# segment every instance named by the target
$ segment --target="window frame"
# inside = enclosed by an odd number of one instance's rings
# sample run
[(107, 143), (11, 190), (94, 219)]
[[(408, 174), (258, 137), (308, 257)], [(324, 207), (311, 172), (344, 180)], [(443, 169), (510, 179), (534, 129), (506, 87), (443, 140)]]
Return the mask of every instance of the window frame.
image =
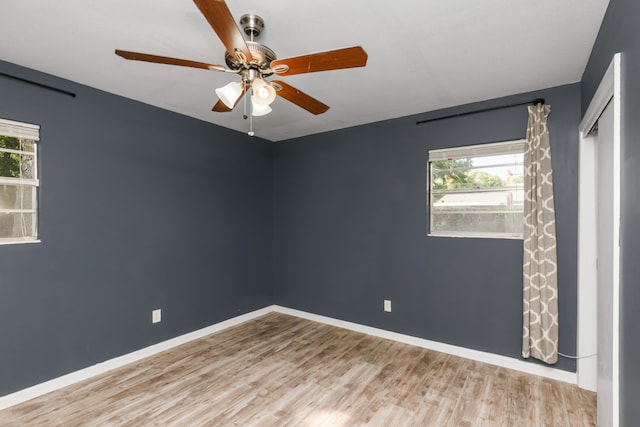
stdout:
[[(524, 154), (526, 142), (525, 138), (506, 141), (472, 145), (429, 150), (427, 162), (427, 189), (428, 231), (427, 236), (434, 237), (473, 238), (506, 239), (517, 240), (523, 240), (523, 232), (519, 233), (470, 231), (433, 231), (433, 215), (434, 191), (432, 187), (433, 183), (433, 162), (439, 160), (449, 160), (442, 154), (452, 154), (454, 158), (461, 158), (484, 157), (494, 155), (503, 155), (520, 153)], [(447, 190), (446, 194), (468, 194), (506, 191), (521, 188), (517, 185), (512, 185), (493, 188), (487, 187), (480, 189), (471, 188)], [(477, 169), (486, 168), (487, 165), (477, 167)], [(521, 186), (524, 192), (524, 182)], [(441, 194), (437, 190), (434, 194)], [(496, 167), (501, 165), (490, 165)]]
[(0, 185), (9, 185), (19, 187), (29, 187), (32, 189), (31, 194), (31, 208), (27, 209), (6, 209), (0, 208), (0, 214), (10, 213), (25, 214), (30, 214), (31, 216), (33, 235), (24, 237), (4, 237), (0, 236), (0, 245), (7, 245), (29, 243), (40, 243), (39, 226), (39, 189), (40, 185), (39, 156), (39, 134), (40, 126), (32, 124), (8, 120), (0, 118), (0, 135), (5, 136), (22, 139), (27, 139), (33, 141), (33, 152), (0, 147), (0, 153), (9, 153), (22, 155), (33, 156), (33, 178), (17, 178), (0, 176)]

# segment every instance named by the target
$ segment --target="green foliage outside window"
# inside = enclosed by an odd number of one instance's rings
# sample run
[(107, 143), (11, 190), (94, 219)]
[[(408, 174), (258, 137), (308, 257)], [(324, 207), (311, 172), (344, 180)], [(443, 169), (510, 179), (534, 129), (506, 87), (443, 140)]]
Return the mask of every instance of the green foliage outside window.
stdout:
[[(21, 154), (0, 151), (0, 177), (8, 177), (19, 178), (21, 170)], [(21, 149), (19, 139), (14, 137), (2, 136), (0, 134), (0, 148), (19, 150)]]
[[(505, 183), (501, 177), (481, 170), (473, 169), (468, 169), (473, 167), (473, 158), (463, 158), (465, 159), (439, 160), (431, 162), (432, 172), (432, 190), (472, 189), (475, 188), (504, 187)], [(440, 201), (445, 196), (442, 194), (433, 194), (433, 203)]]
[(439, 160), (431, 162), (433, 172), (432, 177), (432, 188), (438, 190), (445, 189), (466, 188), (469, 181), (468, 171), (460, 168), (466, 168), (471, 167), (473, 162), (472, 159), (457, 159), (453, 160)]
[(501, 187), (505, 185), (504, 181), (501, 177), (479, 170), (467, 169), (473, 167), (473, 159), (466, 159), (440, 160), (431, 162), (433, 170), (432, 180), (433, 178), (432, 188), (436, 190), (472, 188)]

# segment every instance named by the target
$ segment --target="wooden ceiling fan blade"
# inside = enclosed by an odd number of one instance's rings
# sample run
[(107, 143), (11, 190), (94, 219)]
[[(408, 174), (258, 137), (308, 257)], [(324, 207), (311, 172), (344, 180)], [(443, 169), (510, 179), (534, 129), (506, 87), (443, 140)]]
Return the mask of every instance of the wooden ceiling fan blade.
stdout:
[(217, 100), (219, 101), (216, 103), (212, 109), (212, 111), (217, 112), (229, 112), (233, 110), (231, 109), (224, 104), (221, 100)]
[(115, 54), (129, 60), (135, 60), (161, 64), (165, 64), (183, 66), (204, 69), (211, 70), (224, 71), (228, 70), (224, 66), (199, 62), (174, 58), (148, 54), (115, 49)]
[(271, 68), (277, 74), (283, 76), (322, 71), (360, 67), (366, 66), (368, 55), (360, 46), (346, 48), (288, 58), (275, 60), (271, 62)]
[(321, 114), (327, 111), (330, 107), (297, 89), (281, 81), (271, 81), (272, 85), (276, 90), (277, 95), (282, 97), (315, 115)]
[(242, 34), (224, 0), (193, 0), (196, 5), (207, 20), (222, 42), (229, 54), (236, 55), (241, 62), (243, 59), (237, 55), (244, 56), (245, 61), (249, 62), (253, 59), (251, 54)]

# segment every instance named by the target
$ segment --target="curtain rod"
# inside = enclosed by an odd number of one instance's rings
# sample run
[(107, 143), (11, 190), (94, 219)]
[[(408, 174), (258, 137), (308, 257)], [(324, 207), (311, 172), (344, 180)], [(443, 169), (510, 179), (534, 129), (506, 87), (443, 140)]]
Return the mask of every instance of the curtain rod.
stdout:
[(451, 118), (463, 116), (485, 112), (508, 108), (524, 105), (534, 104), (532, 105), (541, 104), (545, 104), (545, 98), (538, 98), (533, 100), (524, 102), (510, 104), (501, 106), (493, 107), (482, 109), (472, 111), (434, 118), (418, 121), (417, 120), (416, 125), (420, 125), (429, 122), (441, 120)]
[(76, 97), (76, 94), (68, 91), (40, 83), (26, 79), (1, 72), (0, 71), (0, 76), (2, 76), (20, 81), (29, 84), (33, 85), (49, 90), (53, 91), (73, 97)]

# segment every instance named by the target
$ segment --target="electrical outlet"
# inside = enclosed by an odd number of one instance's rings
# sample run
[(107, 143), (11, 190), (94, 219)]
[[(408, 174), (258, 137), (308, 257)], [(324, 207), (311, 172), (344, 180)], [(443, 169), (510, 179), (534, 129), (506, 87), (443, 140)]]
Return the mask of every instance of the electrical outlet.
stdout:
[(392, 311), (391, 306), (391, 300), (384, 300), (384, 311), (386, 312), (390, 312)]
[(157, 309), (152, 311), (152, 323), (157, 323), (161, 322), (161, 309)]

